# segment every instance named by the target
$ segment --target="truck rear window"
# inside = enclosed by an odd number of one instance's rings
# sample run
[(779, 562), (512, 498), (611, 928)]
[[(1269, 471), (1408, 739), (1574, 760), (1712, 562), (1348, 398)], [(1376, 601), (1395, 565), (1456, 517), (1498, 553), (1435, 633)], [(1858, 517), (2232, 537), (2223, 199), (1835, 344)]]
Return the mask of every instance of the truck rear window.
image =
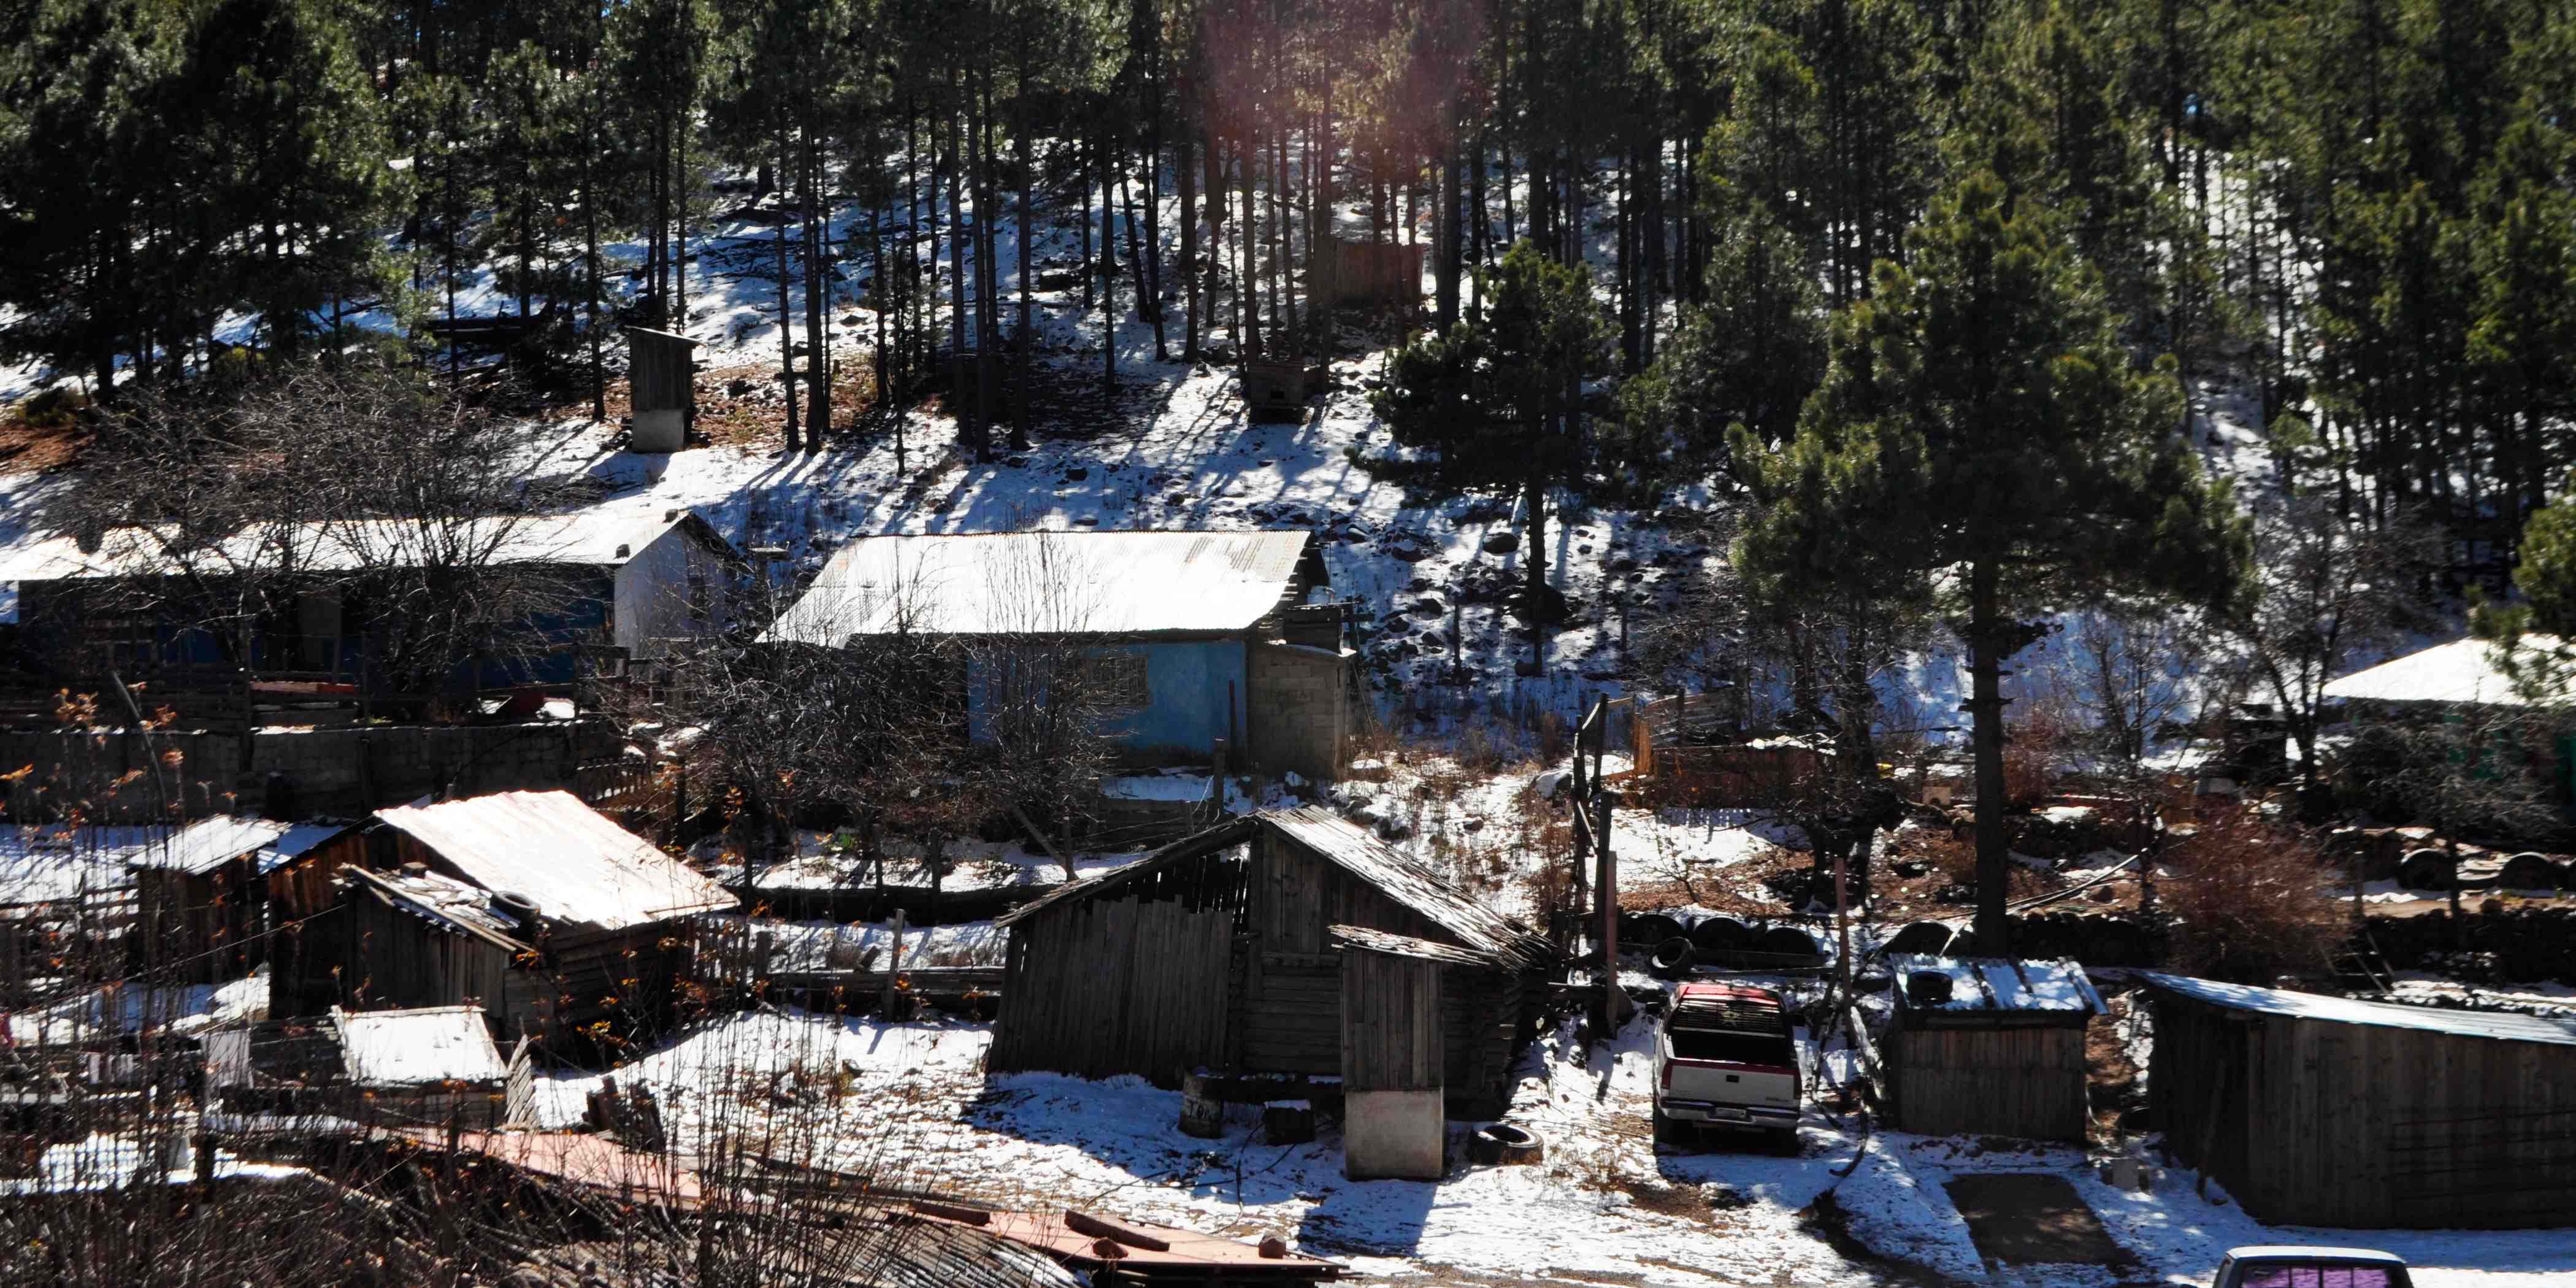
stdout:
[[(1684, 1059), (1795, 1067), (1795, 1052), (1791, 1038), (1782, 1034), (1766, 1034), (1676, 1028), (1668, 1030), (1674, 1056)], [(2351, 1288), (2374, 1288), (2366, 1285), (2352, 1285)], [(2313, 1285), (2299, 1285), (2298, 1288), (2318, 1288)]]
[(2327, 1264), (2265, 1263), (2245, 1268), (2239, 1280), (2240, 1288), (2408, 1288), (2408, 1279), (2401, 1273), (2393, 1273), (2389, 1267)]

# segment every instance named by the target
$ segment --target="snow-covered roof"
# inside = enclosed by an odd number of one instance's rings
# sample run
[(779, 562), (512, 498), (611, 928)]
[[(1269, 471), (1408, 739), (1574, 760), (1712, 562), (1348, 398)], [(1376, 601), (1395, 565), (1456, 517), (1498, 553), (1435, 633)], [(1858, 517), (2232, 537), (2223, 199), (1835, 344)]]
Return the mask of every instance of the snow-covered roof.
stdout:
[[(689, 526), (718, 548), (731, 549), (694, 511), (613, 505), (567, 514), (444, 519), (333, 519), (308, 522), (282, 530), (255, 525), (207, 549), (193, 565), (207, 571), (293, 567), (323, 573), (430, 564), (477, 566), (532, 565), (621, 566), (675, 527)], [(166, 552), (153, 534), (137, 527), (107, 531), (95, 551), (83, 551), (74, 536), (62, 535), (18, 547), (0, 562), (0, 581), (18, 582), (160, 575), (181, 571), (183, 563)]]
[(128, 862), (159, 842), (167, 828), (146, 826), (69, 826), (36, 824), (28, 825), (0, 825), (0, 906), (72, 899), (86, 893), (130, 889), (134, 885)]
[[(2495, 663), (2495, 644), (2473, 636), (2418, 651), (2331, 682), (2322, 691), (2327, 700), (2521, 706), (2527, 701)], [(2525, 637), (2526, 646), (2549, 651), (2561, 645), (2555, 637), (2535, 635)]]
[(350, 1082), (361, 1087), (415, 1086), (449, 1081), (501, 1081), (508, 1072), (491, 1037), (481, 1007), (460, 1005), (402, 1010), (359, 1012), (334, 1011), (334, 1022), (340, 1036), (344, 1065)]
[[(1901, 1009), (1951, 1014), (2050, 1013), (2092, 1015), (2102, 1012), (2104, 1004), (2081, 966), (2072, 960), (2027, 961), (1993, 958), (1962, 959), (1891, 953), (1886, 960), (1897, 981), (1897, 1004)], [(1904, 985), (1910, 976), (1926, 972), (1946, 975), (1952, 980), (1950, 1000), (1937, 1005), (1917, 1005)]]
[(235, 859), (256, 853), (258, 872), (265, 873), (348, 831), (350, 824), (327, 821), (297, 824), (231, 816), (216, 816), (196, 821), (164, 841), (146, 845), (128, 859), (130, 867), (204, 875)]
[[(1222, 531), (1046, 532), (866, 537), (835, 552), (805, 594), (769, 632), (769, 639), (837, 647), (858, 636), (914, 632), (949, 635), (1048, 634), (1120, 635), (1220, 633), (1244, 630), (1276, 610), (1314, 543), (1310, 531)], [(1324, 582), (1320, 558), (1307, 565), (1316, 585)]]
[(563, 791), (506, 792), (422, 806), (389, 807), (375, 817), (414, 838), (472, 883), (489, 892), (523, 895), (546, 917), (605, 930), (627, 929), (690, 914), (738, 906), (734, 895)]
[(2515, 1014), (2404, 1005), (2258, 987), (2144, 971), (2140, 976), (2155, 988), (2181, 997), (2229, 1009), (2290, 1018), (2430, 1031), (2468, 1037), (2576, 1045), (2576, 1022)]

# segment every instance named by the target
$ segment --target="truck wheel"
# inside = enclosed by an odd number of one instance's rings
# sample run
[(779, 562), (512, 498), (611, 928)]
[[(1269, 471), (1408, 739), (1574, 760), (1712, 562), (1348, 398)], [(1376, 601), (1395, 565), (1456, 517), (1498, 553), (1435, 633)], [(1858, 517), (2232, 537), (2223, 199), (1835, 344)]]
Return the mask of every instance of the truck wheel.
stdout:
[(1800, 1157), (1804, 1150), (1797, 1130), (1793, 1128), (1772, 1129), (1766, 1133), (1772, 1152), (1780, 1157)]

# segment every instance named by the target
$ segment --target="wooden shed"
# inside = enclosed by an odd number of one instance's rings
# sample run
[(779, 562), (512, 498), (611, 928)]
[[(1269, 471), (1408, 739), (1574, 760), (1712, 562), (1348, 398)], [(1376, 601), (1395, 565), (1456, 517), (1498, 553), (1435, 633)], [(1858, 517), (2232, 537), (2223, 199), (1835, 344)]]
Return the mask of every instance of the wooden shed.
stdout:
[(2364, 1228), (2525, 1228), (2576, 1224), (2576, 1021), (2381, 1003), (2148, 973), (2156, 1036), (2148, 1084), (2155, 1121), (2176, 1157), (2220, 1183), (2250, 1214), (2273, 1223)]
[(1003, 991), (1012, 1000), (1002, 1013), (987, 1063), (992, 1071), (1047, 1069), (1093, 1078), (1135, 1073), (1168, 1087), (1193, 1068), (1332, 1077), (1343, 1071), (1344, 975), (1332, 928), (1357, 927), (1467, 951), (1474, 959), (1439, 966), (1438, 1032), (1445, 1094), (1467, 1107), (1497, 1106), (1507, 1097), (1509, 1064), (1534, 1033), (1554, 955), (1545, 941), (1353, 824), (1319, 809), (1303, 808), (1250, 815), (1174, 843), (1129, 866), (1066, 886), (999, 919), (1012, 932)]
[(328, 821), (293, 824), (255, 818), (217, 816), (195, 821), (167, 837), (138, 848), (127, 861), (135, 883), (140, 918), (139, 965), (148, 972), (177, 981), (211, 983), (238, 978), (266, 960), (266, 933), (271, 921), (266, 878), (277, 869), (347, 833), (352, 825)]
[(525, 1035), (562, 1053), (567, 1040), (601, 1021), (626, 1034), (668, 1021), (673, 983), (690, 962), (696, 914), (738, 906), (734, 896), (565, 792), (512, 792), (377, 812), (360, 865), (341, 869), (337, 916), (315, 918), (303, 936), (293, 979), (279, 980), (276, 992), (305, 1014), (340, 1005), (353, 1010), (478, 1004), (503, 1038)]
[(1435, 1180), (1445, 1174), (1444, 1060), (1440, 984), (1443, 968), (1489, 969), (1495, 964), (1487, 954), (1355, 926), (1336, 925), (1328, 930), (1341, 955), (1342, 1078), (1345, 1101), (1345, 1175), (1354, 1180), (1389, 1178)]
[(1420, 306), (1425, 246), (1394, 243), (1356, 242), (1329, 237), (1314, 244), (1308, 270), (1308, 297), (1315, 304), (1328, 307), (1343, 307), (1408, 309)]
[(1881, 1048), (1882, 1093), (1900, 1129), (1926, 1135), (1974, 1134), (2071, 1141), (2084, 1140), (2088, 1116), (2085, 1040), (2088, 1022), (2103, 1009), (2100, 998), (2078, 963), (1936, 958), (1900, 954), (1887, 957), (1895, 978), (1895, 1016)]
[(694, 352), (697, 342), (683, 335), (631, 326), (624, 328), (629, 343), (631, 419), (629, 445), (634, 452), (672, 453), (685, 446), (687, 432), (694, 413)]

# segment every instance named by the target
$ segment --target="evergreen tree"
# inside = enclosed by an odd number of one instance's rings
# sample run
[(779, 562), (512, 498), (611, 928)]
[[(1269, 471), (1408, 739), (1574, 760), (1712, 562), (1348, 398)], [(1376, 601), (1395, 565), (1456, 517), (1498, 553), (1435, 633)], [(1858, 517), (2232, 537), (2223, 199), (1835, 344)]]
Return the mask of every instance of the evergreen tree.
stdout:
[(1445, 493), (1519, 494), (1523, 520), (1521, 555), (1527, 572), (1521, 607), (1535, 634), (1559, 612), (1547, 580), (1546, 513), (1550, 489), (1580, 484), (1582, 385), (1609, 372), (1613, 330), (1593, 297), (1589, 271), (1555, 262), (1524, 240), (1478, 286), (1483, 305), (1445, 333), (1410, 343), (1394, 355), (1373, 405), (1404, 453), (1353, 454), (1370, 472)]
[(2225, 485), (2201, 480), (2196, 461), (2174, 430), (2176, 395), (2169, 373), (2135, 371), (2089, 270), (2068, 252), (2059, 229), (1984, 173), (1948, 189), (1909, 239), (1912, 265), (1881, 264), (1873, 294), (1834, 319), (1829, 372), (1803, 411), (1796, 440), (1775, 450), (1742, 433), (1735, 445), (1768, 505), (1741, 537), (1736, 558), (1795, 592), (1830, 598), (1858, 575), (1838, 552), (1865, 546), (1867, 576), (1923, 579), (1942, 590), (1968, 651), (1976, 769), (1980, 951), (2004, 952), (2003, 665), (2037, 636), (2030, 618), (2089, 592), (2113, 588), (2217, 601), (2233, 593), (2248, 541)]

